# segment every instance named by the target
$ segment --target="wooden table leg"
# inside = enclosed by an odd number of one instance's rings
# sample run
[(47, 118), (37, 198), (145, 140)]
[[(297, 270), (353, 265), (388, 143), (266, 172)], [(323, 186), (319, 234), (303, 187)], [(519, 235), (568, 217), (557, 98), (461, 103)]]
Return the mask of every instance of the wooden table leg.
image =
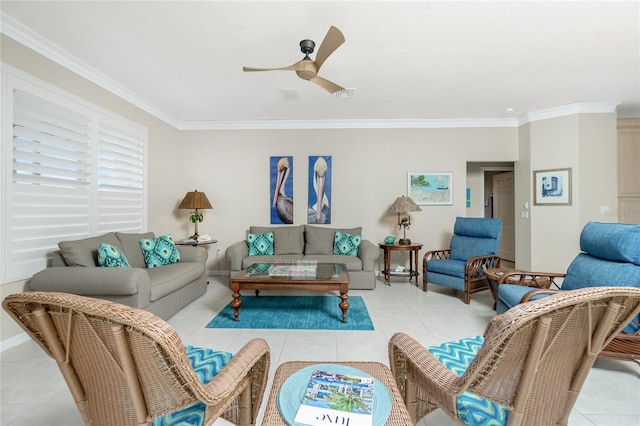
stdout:
[(391, 274), (390, 267), (390, 255), (391, 251), (386, 248), (383, 249), (384, 253), (384, 273), (386, 281), (387, 284), (390, 285), (390, 272)]
[(342, 312), (342, 322), (345, 323), (347, 322), (347, 310), (349, 309), (350, 305), (348, 301), (348, 292), (344, 292), (340, 291), (340, 296), (341, 302), (340, 300), (339, 307), (341, 308)]
[(233, 301), (232, 299), (231, 306), (233, 307), (234, 311), (234, 321), (239, 321), (239, 309), (242, 303), (240, 299), (239, 284), (236, 282), (231, 282), (231, 286)]

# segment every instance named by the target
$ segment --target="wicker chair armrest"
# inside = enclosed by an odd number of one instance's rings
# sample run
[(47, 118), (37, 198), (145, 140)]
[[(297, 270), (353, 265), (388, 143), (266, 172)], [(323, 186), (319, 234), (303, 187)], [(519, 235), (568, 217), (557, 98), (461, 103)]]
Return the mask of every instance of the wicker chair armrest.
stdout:
[(423, 259), (423, 266), (426, 267), (426, 264), (428, 260), (435, 259), (449, 259), (451, 249), (440, 249), (438, 250), (434, 250), (428, 251), (424, 254)]
[(270, 359), (269, 347), (265, 340), (257, 337), (248, 342), (233, 356), (231, 360), (208, 384), (204, 385), (204, 393), (200, 396), (202, 401), (209, 405), (214, 405), (228, 398), (237, 396), (239, 389), (248, 378), (251, 384), (252, 418), (255, 419), (263, 397), (267, 382), (267, 376), (269, 371)]
[(534, 296), (546, 294), (547, 295), (551, 295), (556, 293), (560, 290), (550, 289), (535, 289), (531, 291), (530, 291), (524, 295), (521, 299), (520, 303), (524, 303), (530, 301)]
[(388, 344), (390, 366), (398, 387), (408, 407), (410, 414), (416, 422), (438, 406), (434, 404), (417, 404), (423, 407), (410, 406), (415, 398), (406, 384), (411, 383), (433, 395), (437, 395), (441, 402), (446, 401), (451, 404), (450, 409), (455, 411), (455, 398), (451, 398), (451, 394), (461, 394), (463, 391), (461, 378), (449, 370), (443, 365), (423, 346), (409, 335), (400, 332), (393, 335)]
[(499, 268), (500, 266), (500, 257), (496, 255), (486, 255), (482, 256), (475, 256), (468, 259), (466, 263), (466, 276), (472, 278), (476, 278), (484, 274), (483, 265), (488, 269)]
[(534, 271), (512, 271), (510, 272), (505, 272), (499, 279), (498, 284), (502, 284), (509, 283), (507, 284), (521, 285), (549, 289), (549, 288), (558, 289), (561, 287), (556, 283), (555, 278), (563, 278), (567, 275), (563, 273), (533, 272)]

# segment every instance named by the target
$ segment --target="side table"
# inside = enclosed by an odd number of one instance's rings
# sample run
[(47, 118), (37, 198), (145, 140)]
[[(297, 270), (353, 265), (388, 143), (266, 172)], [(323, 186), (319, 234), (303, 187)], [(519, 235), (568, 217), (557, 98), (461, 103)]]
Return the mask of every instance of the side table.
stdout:
[(278, 394), (281, 387), (290, 376), (305, 367), (316, 364), (338, 364), (358, 369), (377, 379), (384, 385), (391, 395), (392, 405), (391, 411), (385, 425), (412, 425), (413, 423), (397, 386), (393, 375), (390, 369), (382, 363), (376, 362), (313, 362), (292, 361), (281, 364), (276, 370), (262, 423), (263, 425), (276, 426), (283, 426), (288, 425), (282, 417), (278, 408)]
[[(390, 276), (408, 276), (410, 282), (412, 277), (415, 277), (415, 282), (418, 286), (418, 281), (419, 271), (418, 264), (419, 250), (424, 246), (420, 243), (400, 244), (393, 244), (379, 243), (380, 248), (383, 249), (384, 266), (382, 272), (385, 277), (387, 285), (390, 285)], [(391, 251), (409, 251), (409, 269), (408, 273), (394, 272), (391, 268)]]
[(494, 299), (494, 304), (493, 309), (495, 310), (497, 306), (498, 296), (498, 287), (501, 283), (525, 286), (534, 288), (549, 289), (553, 281), (549, 276), (542, 274), (537, 274), (525, 272), (510, 268), (499, 268), (487, 269), (486, 265), (482, 265), (483, 269), (488, 281), (491, 293)]

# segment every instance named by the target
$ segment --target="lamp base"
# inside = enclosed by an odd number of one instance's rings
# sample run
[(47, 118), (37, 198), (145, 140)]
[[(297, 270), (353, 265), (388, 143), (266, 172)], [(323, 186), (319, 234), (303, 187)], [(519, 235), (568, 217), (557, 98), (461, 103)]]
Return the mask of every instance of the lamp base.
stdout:
[(400, 239), (398, 241), (399, 246), (400, 245), (406, 245), (411, 244), (411, 243), (410, 239), (404, 238)]
[(195, 233), (195, 234), (189, 237), (189, 239), (194, 239), (192, 240), (198, 241), (199, 234), (197, 233)]

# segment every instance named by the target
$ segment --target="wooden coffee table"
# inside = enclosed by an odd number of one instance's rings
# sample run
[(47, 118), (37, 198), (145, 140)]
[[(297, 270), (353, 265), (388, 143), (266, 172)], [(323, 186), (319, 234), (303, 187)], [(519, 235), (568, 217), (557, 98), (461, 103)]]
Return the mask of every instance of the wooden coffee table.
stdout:
[(398, 389), (392, 373), (388, 367), (381, 363), (375, 362), (313, 362), (291, 361), (282, 364), (277, 368), (269, 396), (267, 405), (262, 423), (264, 425), (275, 426), (288, 425), (282, 417), (278, 408), (278, 394), (281, 387), (290, 376), (305, 367), (316, 364), (333, 364), (342, 365), (358, 369), (379, 380), (386, 388), (390, 392), (392, 406), (391, 411), (385, 424), (389, 426), (412, 425), (414, 424), (411, 419), (401, 395)]
[(233, 298), (231, 304), (234, 309), (234, 320), (239, 321), (239, 310), (242, 303), (240, 290), (255, 290), (257, 297), (261, 290), (299, 290), (322, 291), (338, 291), (340, 300), (339, 305), (342, 311), (342, 322), (347, 323), (347, 311), (350, 305), (348, 301), (348, 295), (349, 277), (346, 265), (339, 263), (317, 263), (316, 273), (314, 277), (296, 276), (270, 276), (268, 270), (271, 263), (259, 263), (250, 265), (241, 275), (230, 277), (230, 286)]

